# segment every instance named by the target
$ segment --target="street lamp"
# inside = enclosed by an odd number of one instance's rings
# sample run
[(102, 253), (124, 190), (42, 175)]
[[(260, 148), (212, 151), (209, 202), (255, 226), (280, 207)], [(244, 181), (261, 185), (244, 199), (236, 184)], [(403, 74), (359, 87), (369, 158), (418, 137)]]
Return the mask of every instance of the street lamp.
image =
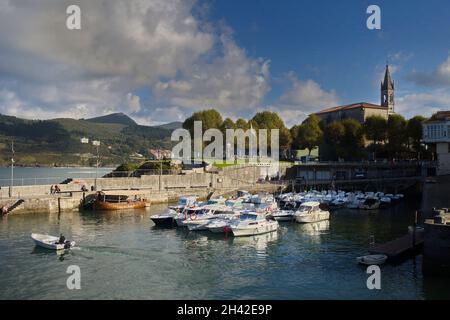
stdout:
[[(96, 192), (97, 190), (97, 182), (98, 176), (99, 158), (99, 150), (100, 144), (101, 144), (99, 140), (93, 140), (92, 143), (92, 145), (96, 147), (96, 164), (95, 179), (94, 186)], [(82, 138), (81, 141), (82, 144), (89, 144), (89, 139), (87, 138)]]
[(9, 193), (9, 195), (11, 198), (13, 194), (14, 176), (14, 158), (15, 154), (14, 147), (14, 141), (12, 141), (11, 144), (11, 150), (12, 154), (11, 159), (11, 181)]

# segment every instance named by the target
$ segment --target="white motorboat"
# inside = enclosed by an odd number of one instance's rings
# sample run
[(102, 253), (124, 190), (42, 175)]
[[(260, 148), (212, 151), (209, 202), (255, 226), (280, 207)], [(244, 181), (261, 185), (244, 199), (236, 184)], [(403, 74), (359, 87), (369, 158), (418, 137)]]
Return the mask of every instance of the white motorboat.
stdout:
[(273, 212), (268, 216), (275, 220), (280, 221), (292, 221), (294, 216), (295, 211), (291, 210), (278, 210)]
[(264, 214), (253, 212), (245, 212), (247, 213), (242, 213), (240, 219), (230, 224), (231, 230), (234, 236), (251, 236), (270, 232), (278, 231), (278, 222), (274, 220), (267, 220)]
[(198, 197), (196, 196), (184, 196), (179, 198), (177, 205), (173, 206), (169, 206), (169, 210), (170, 209), (177, 211), (181, 211), (186, 208), (185, 207), (189, 206), (193, 206), (197, 201)]
[(226, 233), (231, 232), (231, 230), (230, 225), (232, 220), (230, 219), (214, 219), (210, 220), (206, 226), (205, 226), (208, 231), (215, 233)]
[(186, 226), (184, 223), (185, 220), (195, 220), (200, 216), (203, 214), (203, 207), (194, 205), (192, 206), (186, 207), (181, 213), (177, 214), (174, 218), (175, 223), (178, 227), (182, 227)]
[(167, 211), (161, 214), (151, 216), (150, 219), (154, 222), (156, 226), (165, 226), (169, 227), (174, 225), (174, 219), (177, 214), (175, 210), (168, 208)]
[(64, 243), (60, 243), (60, 238), (55, 236), (40, 234), (33, 233), (32, 232), (31, 237), (37, 247), (38, 246), (52, 250), (59, 250), (68, 249), (76, 245), (74, 241), (64, 241)]
[(202, 214), (196, 216), (192, 216), (182, 222), (183, 225), (188, 227), (189, 231), (204, 231), (209, 229), (207, 227), (211, 220), (222, 219), (236, 218), (239, 216), (239, 212), (235, 211), (231, 208), (225, 205), (206, 205), (202, 207)]
[(312, 201), (313, 202), (306, 202), (301, 205), (298, 211), (295, 212), (294, 215), (296, 222), (301, 223), (309, 223), (322, 221), (329, 220), (330, 215), (329, 211), (320, 209), (320, 203)]
[(381, 254), (378, 254), (374, 255), (368, 255), (357, 257), (356, 260), (358, 263), (366, 265), (380, 265), (386, 262), (387, 258), (389, 258), (385, 255)]

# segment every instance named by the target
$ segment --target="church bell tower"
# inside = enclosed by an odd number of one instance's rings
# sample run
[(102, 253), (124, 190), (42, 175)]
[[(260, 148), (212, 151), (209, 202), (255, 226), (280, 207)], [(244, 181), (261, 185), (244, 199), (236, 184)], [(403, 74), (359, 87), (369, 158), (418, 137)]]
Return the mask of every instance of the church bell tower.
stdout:
[(384, 79), (381, 83), (381, 106), (386, 107), (388, 110), (388, 115), (390, 115), (394, 113), (394, 104), (395, 106), (394, 97), (394, 83), (391, 77), (388, 64), (386, 67)]

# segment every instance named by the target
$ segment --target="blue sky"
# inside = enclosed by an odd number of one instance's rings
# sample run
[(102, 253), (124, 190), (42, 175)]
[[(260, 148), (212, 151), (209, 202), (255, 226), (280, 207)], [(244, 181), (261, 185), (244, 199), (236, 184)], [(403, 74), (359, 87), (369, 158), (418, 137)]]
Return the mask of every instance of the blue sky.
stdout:
[[(322, 84), (324, 89), (336, 91), (342, 103), (361, 101), (379, 102), (379, 77), (387, 59), (394, 67), (398, 93), (418, 92), (427, 91), (420, 86), (416, 86), (408, 77), (413, 70), (426, 72), (437, 68), (448, 57), (450, 46), (450, 26), (450, 1), (438, 1), (305, 1), (291, 0), (277, 1), (263, 0), (229, 1), (215, 0), (213, 4), (212, 14), (215, 20), (224, 19), (235, 31), (234, 36), (239, 45), (246, 48), (251, 56), (262, 56), (271, 59), (271, 73), (274, 78), (280, 78), (284, 73), (295, 71), (300, 78), (310, 78)], [(376, 4), (381, 7), (382, 30), (368, 30), (366, 26), (366, 8), (371, 4)], [(273, 89), (267, 98), (272, 101), (283, 90), (282, 83), (273, 82)]]
[[(157, 124), (184, 119), (194, 111), (212, 107), (221, 111), (224, 116), (250, 118), (256, 111), (267, 110), (278, 111), (289, 126), (301, 122), (309, 113), (337, 105), (363, 101), (379, 103), (379, 85), (388, 59), (396, 86), (396, 111), (408, 118), (418, 114), (428, 116), (437, 110), (450, 109), (450, 2), (443, 0), (419, 1), (366, 1), (232, 0), (77, 0), (82, 12), (82, 30), (70, 31), (65, 28), (67, 1), (47, 0), (0, 0), (0, 113), (30, 118), (89, 117), (115, 112), (125, 112), (142, 124)], [(368, 30), (366, 9), (371, 3), (381, 7), (381, 30)]]

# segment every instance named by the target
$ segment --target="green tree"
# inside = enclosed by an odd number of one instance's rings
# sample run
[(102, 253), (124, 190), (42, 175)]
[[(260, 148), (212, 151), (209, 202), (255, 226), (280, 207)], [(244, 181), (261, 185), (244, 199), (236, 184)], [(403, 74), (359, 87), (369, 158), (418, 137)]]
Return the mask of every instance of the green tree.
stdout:
[(364, 133), (367, 139), (372, 141), (375, 145), (381, 142), (385, 141), (387, 133), (387, 120), (384, 118), (380, 116), (371, 116), (366, 119), (364, 126)]
[(323, 136), (323, 132), (319, 124), (321, 120), (315, 115), (311, 115), (299, 126), (292, 130), (297, 135), (292, 139), (294, 140), (293, 145), (300, 149), (308, 149), (309, 155), (310, 155), (312, 150), (318, 146), (322, 142)]
[(401, 155), (407, 142), (407, 138), (406, 129), (407, 123), (405, 119), (401, 115), (395, 114), (389, 117), (387, 125), (387, 134), (388, 144), (387, 146), (388, 152), (391, 158), (398, 157)]
[(226, 133), (226, 129), (235, 129), (236, 127), (236, 125), (232, 119), (228, 118), (226, 118), (223, 122), (221, 126), (221, 130), (224, 134)]
[(341, 145), (342, 156), (347, 159), (352, 159), (361, 158), (364, 147), (364, 140), (363, 127), (358, 121), (354, 119), (349, 118), (341, 121), (341, 123), (344, 128), (344, 134), (342, 138)]
[(375, 158), (378, 151), (378, 145), (386, 140), (387, 134), (387, 120), (380, 116), (371, 116), (366, 119), (364, 126), (364, 131), (365, 137), (373, 142), (373, 150)]
[(416, 116), (408, 120), (406, 127), (406, 134), (408, 138), (408, 143), (411, 149), (415, 152), (418, 159), (420, 158), (420, 153), (424, 151), (421, 143), (422, 137), (422, 122), (427, 119), (422, 116)]
[(190, 117), (185, 120), (183, 124), (183, 128), (189, 130), (192, 137), (194, 132), (194, 121), (202, 121), (202, 129), (204, 133), (207, 130), (212, 128), (221, 129), (223, 123), (223, 119), (221, 115), (217, 110), (213, 109), (208, 109), (210, 110), (205, 110), (193, 113)]
[(235, 126), (236, 128), (243, 129), (244, 131), (248, 129), (249, 127), (249, 123), (245, 119), (239, 118), (236, 122)]

